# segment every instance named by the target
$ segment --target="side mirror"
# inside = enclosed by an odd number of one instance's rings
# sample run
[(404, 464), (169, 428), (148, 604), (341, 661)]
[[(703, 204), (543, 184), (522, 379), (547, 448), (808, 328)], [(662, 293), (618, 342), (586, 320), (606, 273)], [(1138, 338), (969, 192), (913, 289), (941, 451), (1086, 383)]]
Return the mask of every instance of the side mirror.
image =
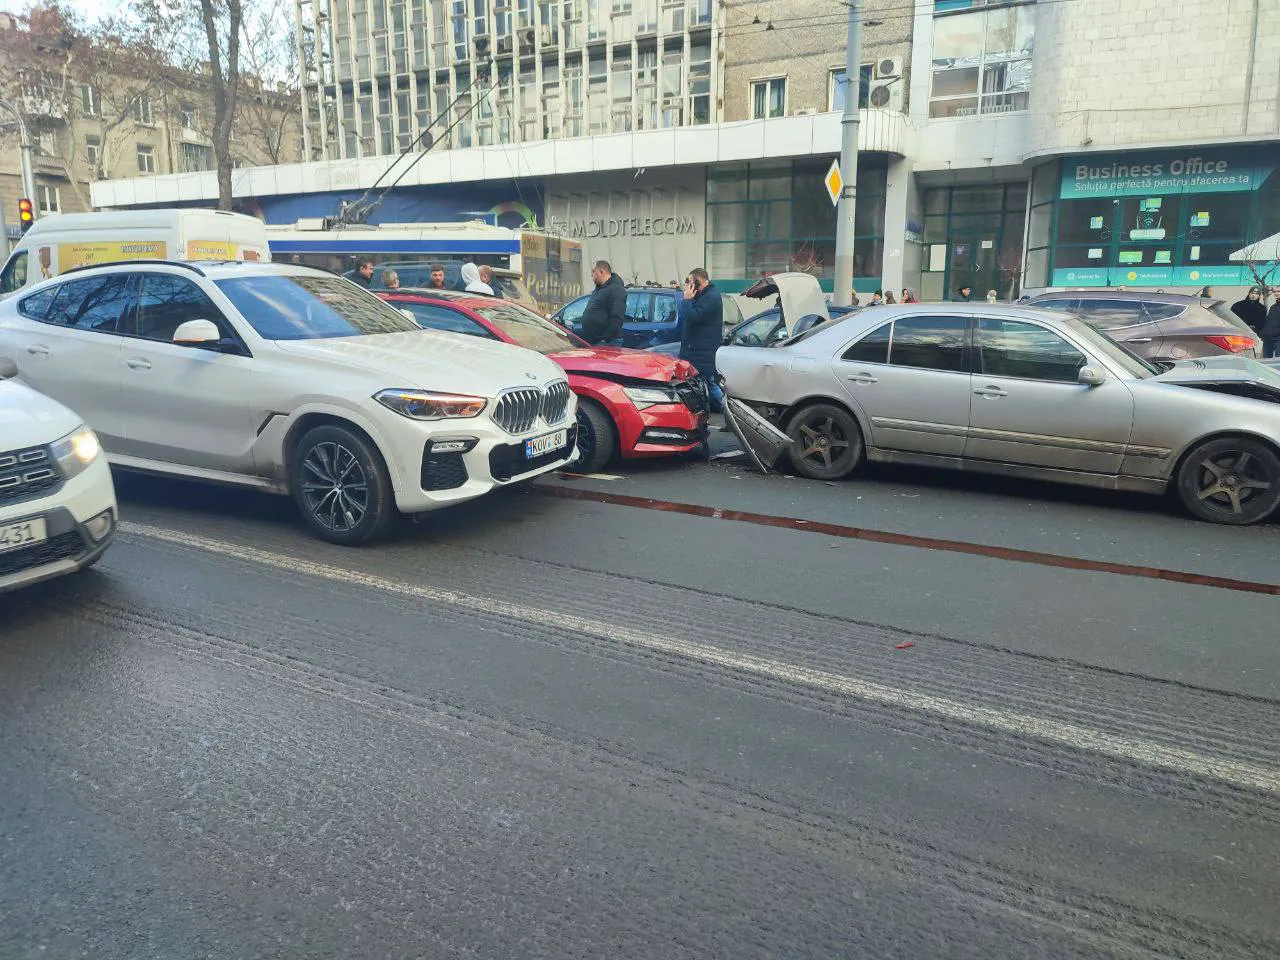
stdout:
[(1089, 366), (1084, 366), (1078, 372), (1078, 382), (1083, 385), (1094, 386), (1103, 384), (1106, 380), (1105, 374)]
[(0, 357), (0, 381), (11, 379), (17, 377), (19, 372), (16, 362), (11, 357)]
[(725, 332), (722, 338), (722, 345), (730, 345), (732, 341), (732, 333), (730, 330), (729, 332)]
[(221, 340), (221, 334), (216, 324), (210, 320), (202, 319), (197, 319), (184, 322), (178, 326), (173, 335), (172, 342), (180, 345), (198, 347), (205, 347), (216, 344)]

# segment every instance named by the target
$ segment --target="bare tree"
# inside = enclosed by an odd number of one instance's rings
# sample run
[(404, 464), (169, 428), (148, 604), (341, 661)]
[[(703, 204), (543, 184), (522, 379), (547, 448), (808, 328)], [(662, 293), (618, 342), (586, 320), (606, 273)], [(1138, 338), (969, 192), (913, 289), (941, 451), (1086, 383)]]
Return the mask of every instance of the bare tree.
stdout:
[(298, 85), (299, 70), (293, 23), (282, 23), (279, 7), (261, 2), (255, 9), (245, 9), (242, 27), (241, 57), (245, 72), (246, 89), (242, 95), (239, 128), (266, 162), (275, 164), (301, 158), (289, 140), (301, 127), (301, 103)]
[(200, 0), (201, 17), (208, 46), (211, 90), (214, 109), (213, 146), (217, 169), (219, 209), (232, 210), (232, 178), (233, 160), (230, 149), (230, 140), (237, 106), (240, 78), (240, 55), (242, 12), (241, 0)]
[(1265, 239), (1249, 244), (1243, 249), (1243, 263), (1249, 271), (1255, 284), (1263, 290), (1262, 303), (1267, 304), (1270, 292), (1280, 280), (1280, 259), (1264, 255), (1276, 249), (1275, 245), (1264, 249)]

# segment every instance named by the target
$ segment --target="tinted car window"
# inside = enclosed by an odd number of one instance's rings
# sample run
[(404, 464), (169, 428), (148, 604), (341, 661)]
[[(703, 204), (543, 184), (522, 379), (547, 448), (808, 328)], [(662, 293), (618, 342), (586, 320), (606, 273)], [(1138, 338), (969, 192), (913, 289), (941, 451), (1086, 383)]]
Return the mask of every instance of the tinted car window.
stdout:
[(62, 284), (58, 289), (52, 302), (45, 312), (44, 321), (56, 325), (114, 333), (131, 301), (132, 276), (124, 274), (113, 274), (105, 277), (86, 278)]
[(634, 293), (627, 293), (626, 306), (626, 322), (645, 323), (650, 322), (650, 303), (653, 297), (647, 293)]
[(1090, 324), (1105, 329), (1115, 329), (1147, 322), (1150, 318), (1145, 314), (1141, 301), (1114, 300), (1098, 299), (1094, 300), (1082, 299), (1079, 306), (1079, 314)]
[(223, 336), (229, 334), (220, 312), (197, 285), (184, 277), (165, 274), (144, 274), (131, 334), (147, 339), (169, 342), (180, 325), (191, 320), (204, 319), (218, 324)]
[(1175, 318), (1185, 312), (1186, 308), (1183, 304), (1176, 304), (1153, 302), (1145, 302), (1144, 306), (1150, 319), (1155, 320), (1167, 320)]
[(848, 348), (843, 355), (842, 359), (853, 362), (877, 363), (882, 364), (887, 363), (892, 327), (893, 323), (886, 323), (868, 334)]
[(28, 268), (28, 251), (20, 251), (11, 258), (0, 274), (0, 293), (10, 293), (22, 288), (26, 284)]
[(44, 320), (48, 308), (58, 291), (58, 287), (51, 287), (20, 300), (18, 308), (21, 314), (31, 319)]
[(341, 278), (309, 275), (258, 275), (219, 280), (217, 285), (261, 337), (270, 340), (303, 340), (416, 331), (420, 326), (389, 305)]
[(674, 297), (662, 295), (654, 297), (653, 310), (653, 322), (663, 324), (674, 324), (678, 322), (678, 300)]
[(1078, 309), (1078, 301), (1074, 299), (1050, 299), (1042, 300), (1038, 299), (1031, 302), (1031, 305), (1036, 307), (1061, 311), (1070, 312), (1074, 311)]
[(895, 320), (889, 362), (893, 365), (947, 371), (965, 371), (964, 349), (968, 323), (965, 317), (910, 316)]
[(564, 307), (560, 314), (560, 322), (568, 324), (580, 321), (589, 300), (589, 295), (578, 299), (570, 303)]
[(491, 338), (493, 337), (482, 325), (458, 312), (447, 307), (400, 301), (393, 304), (398, 308), (409, 310), (423, 327), (448, 332)]
[(989, 319), (979, 321), (978, 346), (982, 373), (987, 375), (1028, 379), (1068, 382), (1076, 382), (1079, 369), (1085, 365), (1086, 359), (1077, 349), (1050, 330), (1026, 322)]

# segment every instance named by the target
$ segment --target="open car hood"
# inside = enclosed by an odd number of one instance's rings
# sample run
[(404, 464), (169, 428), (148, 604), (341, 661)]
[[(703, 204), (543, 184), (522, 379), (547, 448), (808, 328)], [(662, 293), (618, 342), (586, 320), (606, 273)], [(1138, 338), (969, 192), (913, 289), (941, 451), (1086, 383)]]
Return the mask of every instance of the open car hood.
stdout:
[(824, 296), (816, 279), (805, 273), (792, 272), (776, 274), (760, 279), (742, 294), (746, 297), (761, 300), (771, 297), (779, 297), (784, 322), (789, 336), (794, 335), (796, 325), (803, 317), (816, 316), (821, 320), (811, 322), (808, 327), (831, 318)]
[(1252, 397), (1280, 402), (1280, 361), (1260, 361), (1240, 356), (1222, 356), (1181, 361), (1169, 370), (1153, 378), (1155, 382), (1166, 383)]

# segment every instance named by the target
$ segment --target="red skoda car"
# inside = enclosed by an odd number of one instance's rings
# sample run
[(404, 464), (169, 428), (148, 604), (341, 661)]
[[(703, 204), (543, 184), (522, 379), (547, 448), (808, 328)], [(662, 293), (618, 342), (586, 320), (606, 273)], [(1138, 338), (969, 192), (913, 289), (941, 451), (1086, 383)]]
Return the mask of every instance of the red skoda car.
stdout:
[(578, 468), (585, 472), (596, 472), (618, 454), (627, 459), (668, 456), (690, 451), (706, 439), (709, 404), (705, 385), (690, 363), (664, 355), (622, 348), (591, 346), (563, 328), (514, 303), (482, 295), (435, 290), (403, 290), (392, 292), (376, 291), (381, 298), (413, 314), (418, 323), (426, 328), (497, 339), (547, 354), (566, 371), (571, 388), (578, 395)]

